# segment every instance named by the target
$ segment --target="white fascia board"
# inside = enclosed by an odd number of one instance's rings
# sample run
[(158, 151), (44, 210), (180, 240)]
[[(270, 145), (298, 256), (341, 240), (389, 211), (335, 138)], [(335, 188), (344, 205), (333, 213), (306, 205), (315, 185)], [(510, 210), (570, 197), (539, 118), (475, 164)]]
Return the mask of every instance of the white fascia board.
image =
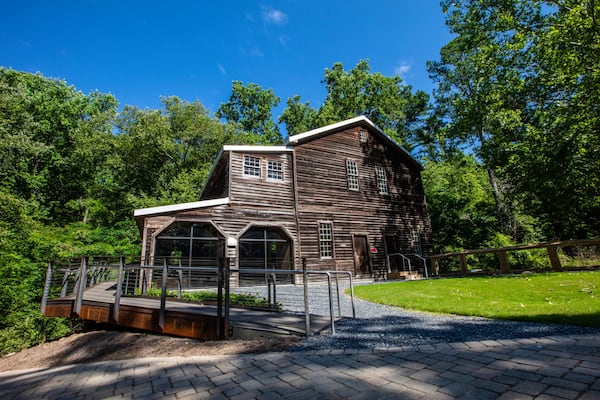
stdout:
[(362, 115), (357, 117), (322, 127), (298, 134), (288, 137), (288, 143), (297, 143), (301, 140), (306, 138), (333, 130), (357, 123), (357, 122), (364, 121), (371, 125), (374, 128), (380, 131), (367, 117)]
[(152, 207), (148, 208), (138, 209), (134, 211), (134, 217), (151, 215), (158, 214), (202, 208), (224, 205), (231, 203), (229, 197), (221, 198), (187, 203), (183, 203), (171, 205)]
[(289, 152), (293, 151), (293, 148), (288, 146), (273, 146), (251, 145), (223, 145), (223, 151), (246, 152)]

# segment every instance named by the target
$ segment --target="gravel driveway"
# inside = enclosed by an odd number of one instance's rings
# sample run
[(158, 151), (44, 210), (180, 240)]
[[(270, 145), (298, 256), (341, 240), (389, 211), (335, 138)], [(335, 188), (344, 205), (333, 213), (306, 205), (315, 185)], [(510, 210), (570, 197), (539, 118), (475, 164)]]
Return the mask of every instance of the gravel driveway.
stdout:
[[(422, 312), (410, 312), (399, 308), (372, 303), (364, 300), (355, 299), (356, 318), (351, 318), (352, 312), (350, 296), (343, 294), (347, 285), (340, 284), (340, 307), (342, 318), (335, 323), (335, 335), (326, 334), (313, 336), (290, 350), (358, 349), (426, 345), (445, 343), (526, 338), (533, 337), (564, 336), (584, 334), (600, 334), (600, 329), (574, 326), (495, 320), (483, 318), (439, 315)], [(282, 285), (277, 287), (277, 301), (283, 304), (285, 311), (304, 312), (304, 304), (301, 285)], [(329, 298), (326, 284), (312, 284), (309, 293), (309, 309), (311, 314), (329, 315)], [(239, 291), (266, 296), (266, 288), (240, 288)], [(334, 315), (338, 316), (337, 297), (334, 284), (333, 302), (334, 306)]]

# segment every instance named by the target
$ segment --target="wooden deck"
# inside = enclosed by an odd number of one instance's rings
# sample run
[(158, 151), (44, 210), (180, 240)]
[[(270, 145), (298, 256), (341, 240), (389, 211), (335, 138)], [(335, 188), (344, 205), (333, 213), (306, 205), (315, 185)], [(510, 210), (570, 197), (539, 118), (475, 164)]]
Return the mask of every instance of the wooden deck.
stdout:
[[(121, 297), (118, 320), (113, 318), (116, 290), (116, 282), (104, 282), (85, 290), (79, 314), (74, 313), (76, 298), (72, 296), (48, 300), (43, 315), (58, 317), (76, 317), (86, 320), (115, 324), (120, 326), (172, 335), (205, 340), (219, 340), (217, 306), (183, 302), (168, 299), (165, 306), (164, 321), (161, 328), (160, 323), (160, 298)], [(247, 309), (231, 307), (229, 311), (229, 321), (230, 337), (248, 337), (282, 335), (305, 335), (305, 322), (304, 315)], [(311, 332), (317, 333), (329, 329), (329, 318), (320, 316), (310, 315)]]

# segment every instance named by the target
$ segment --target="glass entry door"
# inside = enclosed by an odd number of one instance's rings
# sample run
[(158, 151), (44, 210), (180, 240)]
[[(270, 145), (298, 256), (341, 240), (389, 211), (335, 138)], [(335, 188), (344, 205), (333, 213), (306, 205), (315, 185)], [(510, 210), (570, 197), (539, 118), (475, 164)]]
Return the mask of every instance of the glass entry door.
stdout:
[[(255, 285), (263, 285), (267, 283), (267, 272), (270, 270), (287, 270), (292, 269), (292, 242), (280, 228), (272, 227), (252, 227), (242, 235), (239, 241), (239, 267), (240, 269), (239, 280), (240, 285), (244, 286)], [(277, 282), (284, 281), (289, 284), (291, 274), (285, 276), (277, 275)], [(249, 270), (255, 270), (251, 272), (244, 272), (244, 269)], [(257, 272), (256, 270), (262, 270), (266, 272)]]

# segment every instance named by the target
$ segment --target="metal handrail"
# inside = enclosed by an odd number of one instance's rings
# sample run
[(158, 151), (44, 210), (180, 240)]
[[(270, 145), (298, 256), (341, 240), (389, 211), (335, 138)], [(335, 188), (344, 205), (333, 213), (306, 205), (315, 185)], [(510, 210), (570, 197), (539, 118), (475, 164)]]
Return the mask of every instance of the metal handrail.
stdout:
[[(80, 315), (84, 292), (88, 285), (88, 274), (90, 278), (90, 286), (105, 280), (109, 277), (108, 269), (118, 269), (115, 301), (112, 318), (118, 322), (123, 286), (130, 284), (125, 279), (125, 275), (130, 271), (140, 270), (141, 282), (138, 282), (138, 275), (136, 275), (136, 288), (140, 284), (143, 295), (146, 291), (148, 271), (162, 270), (161, 300), (159, 320), (159, 327), (164, 328), (164, 314), (166, 306), (166, 300), (168, 272), (174, 270), (179, 272), (188, 270), (224, 274), (222, 284), (226, 286), (227, 298), (231, 273), (246, 273), (265, 274), (270, 277), (270, 290), (272, 285), (272, 299), (269, 293), (269, 301), (271, 305), (276, 304), (276, 296), (277, 274), (302, 274), (307, 277), (309, 275), (325, 275), (327, 280), (331, 334), (335, 334), (334, 312), (332, 278), (335, 277), (335, 281), (338, 306), (338, 317), (341, 317), (341, 307), (338, 276), (343, 275), (348, 275), (351, 300), (352, 317), (356, 319), (356, 313), (352, 273), (347, 271), (282, 270), (273, 270), (237, 268), (233, 269), (227, 268), (229, 263), (225, 262), (225, 269), (210, 267), (186, 267), (179, 265), (168, 265), (166, 258), (161, 266), (149, 265), (142, 262), (133, 264), (125, 264), (125, 257), (120, 257), (117, 262), (110, 263), (104, 262), (100, 265), (90, 262), (90, 257), (81, 257), (79, 268), (75, 269), (55, 267), (54, 263), (50, 262), (48, 266), (41, 304), (42, 312), (44, 312), (50, 295), (54, 271), (65, 272), (62, 279), (61, 296), (65, 297), (70, 276), (76, 273), (73, 291), (75, 298), (73, 310), (75, 314)], [(308, 279), (304, 279), (305, 296), (306, 335), (310, 336), (310, 318), (308, 306)], [(228, 325), (229, 314), (228, 305), (230, 299), (226, 298), (224, 323)], [(182, 287), (181, 272), (179, 273), (178, 288), (180, 294)], [(221, 331), (226, 326), (219, 323)], [(305, 259), (302, 266), (305, 267)]]
[(421, 255), (417, 253), (412, 253), (410, 254), (406, 254), (406, 256), (413, 256), (422, 260), (424, 266), (424, 270), (426, 278), (428, 278), (428, 272), (426, 258)]

